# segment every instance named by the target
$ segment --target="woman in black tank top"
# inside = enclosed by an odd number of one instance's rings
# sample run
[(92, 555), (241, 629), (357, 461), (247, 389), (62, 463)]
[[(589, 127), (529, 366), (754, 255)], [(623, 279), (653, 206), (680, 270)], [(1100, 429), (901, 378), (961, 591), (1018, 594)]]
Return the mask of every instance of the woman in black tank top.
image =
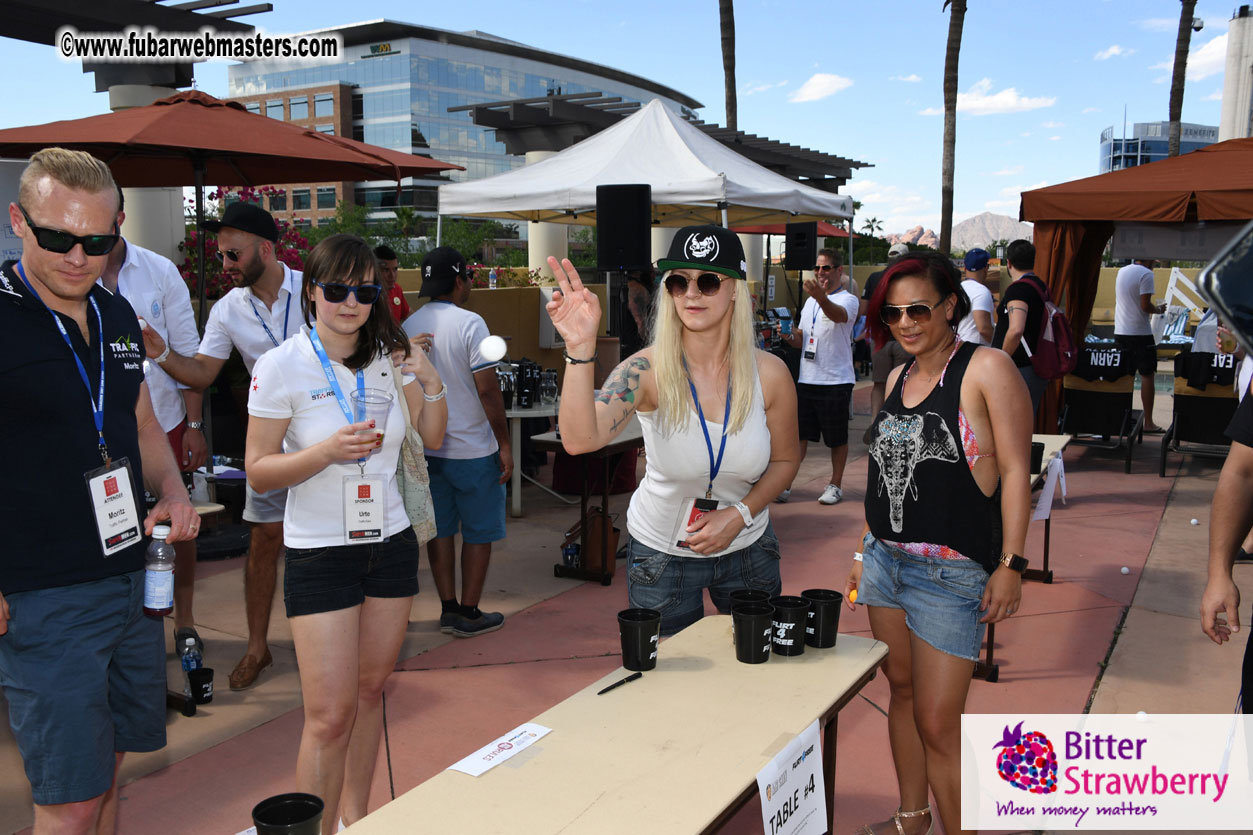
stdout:
[(893, 336), (912, 358), (888, 380), (889, 395), (872, 423), (863, 556), (857, 554), (844, 593), (867, 605), (873, 636), (889, 645), (884, 670), (890, 687), (889, 736), (901, 796), (898, 811), (887, 821), (863, 828), (863, 832), (920, 835), (935, 826), (927, 795), (933, 794), (946, 832), (960, 831), (960, 720), (985, 626), (1011, 616), (1019, 607), (1029, 506), (1030, 396), (1010, 357), (1002, 351), (959, 341), (954, 330), (970, 306), (953, 263), (937, 253), (915, 253), (896, 262), (884, 275), (870, 301), (867, 318), (877, 345)]

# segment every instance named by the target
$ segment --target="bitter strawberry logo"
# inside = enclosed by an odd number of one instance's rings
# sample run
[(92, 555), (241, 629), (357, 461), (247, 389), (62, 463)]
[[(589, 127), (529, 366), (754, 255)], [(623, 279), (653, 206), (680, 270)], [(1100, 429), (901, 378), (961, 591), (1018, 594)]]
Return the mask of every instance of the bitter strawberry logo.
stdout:
[(358, 485), (358, 499), (370, 499), (370, 485), (366, 484)]
[(117, 494), (119, 490), (117, 481), (117, 477), (110, 477), (105, 480), (104, 484), (105, 496), (108, 497)]
[(1007, 725), (1004, 729), (1002, 740), (992, 747), (1001, 749), (997, 758), (997, 771), (1001, 778), (1021, 790), (1035, 794), (1048, 794), (1056, 791), (1058, 766), (1053, 744), (1043, 733), (1036, 731), (1022, 733), (1023, 722), (1019, 722), (1012, 732)]

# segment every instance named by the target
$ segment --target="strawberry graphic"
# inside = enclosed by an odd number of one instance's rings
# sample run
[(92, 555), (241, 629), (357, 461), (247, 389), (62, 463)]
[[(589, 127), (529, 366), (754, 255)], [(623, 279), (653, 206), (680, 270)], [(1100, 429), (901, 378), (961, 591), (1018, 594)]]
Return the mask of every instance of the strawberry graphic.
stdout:
[(1053, 745), (1043, 733), (1034, 731), (1022, 734), (1023, 721), (1019, 723), (1012, 731), (1006, 726), (1003, 732), (1003, 739), (992, 747), (1001, 749), (997, 758), (997, 771), (1001, 778), (1021, 790), (1036, 794), (1047, 794), (1057, 791), (1057, 760)]

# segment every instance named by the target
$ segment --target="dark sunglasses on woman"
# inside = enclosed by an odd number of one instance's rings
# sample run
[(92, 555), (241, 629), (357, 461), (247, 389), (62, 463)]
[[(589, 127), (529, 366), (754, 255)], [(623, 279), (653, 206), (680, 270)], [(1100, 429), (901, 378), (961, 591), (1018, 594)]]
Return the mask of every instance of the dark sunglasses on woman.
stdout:
[(338, 304), (344, 302), (351, 292), (357, 302), (363, 305), (371, 305), (379, 298), (382, 288), (378, 285), (371, 284), (361, 285), (350, 285), (331, 283), (313, 282), (320, 287), (327, 302)]
[(672, 296), (682, 296), (688, 292), (689, 281), (694, 280), (700, 293), (705, 296), (711, 296), (718, 293), (722, 281), (727, 277), (712, 273), (702, 273), (694, 279), (690, 279), (680, 274), (671, 274), (665, 278), (664, 283), (667, 290)]
[(933, 310), (943, 304), (944, 299), (930, 306), (924, 303), (917, 303), (906, 305), (892, 305), (884, 304), (880, 310), (880, 318), (887, 325), (894, 325), (901, 321), (903, 314), (907, 314), (912, 321), (918, 324), (924, 324), (930, 321)]
[(60, 230), (36, 226), (31, 220), (23, 206), (17, 204), (27, 225), (35, 236), (39, 246), (48, 251), (58, 254), (68, 253), (77, 245), (81, 244), (84, 252), (87, 256), (99, 256), (109, 254), (120, 238), (116, 224), (114, 234), (79, 236)]

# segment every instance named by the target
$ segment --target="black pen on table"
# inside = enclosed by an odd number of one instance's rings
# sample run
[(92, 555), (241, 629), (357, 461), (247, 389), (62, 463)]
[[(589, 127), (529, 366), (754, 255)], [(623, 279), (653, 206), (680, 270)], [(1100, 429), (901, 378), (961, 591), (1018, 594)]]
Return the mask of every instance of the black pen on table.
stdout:
[(636, 680), (642, 677), (642, 672), (636, 672), (614, 683), (599, 691), (598, 691), (597, 695), (602, 695), (618, 687)]

